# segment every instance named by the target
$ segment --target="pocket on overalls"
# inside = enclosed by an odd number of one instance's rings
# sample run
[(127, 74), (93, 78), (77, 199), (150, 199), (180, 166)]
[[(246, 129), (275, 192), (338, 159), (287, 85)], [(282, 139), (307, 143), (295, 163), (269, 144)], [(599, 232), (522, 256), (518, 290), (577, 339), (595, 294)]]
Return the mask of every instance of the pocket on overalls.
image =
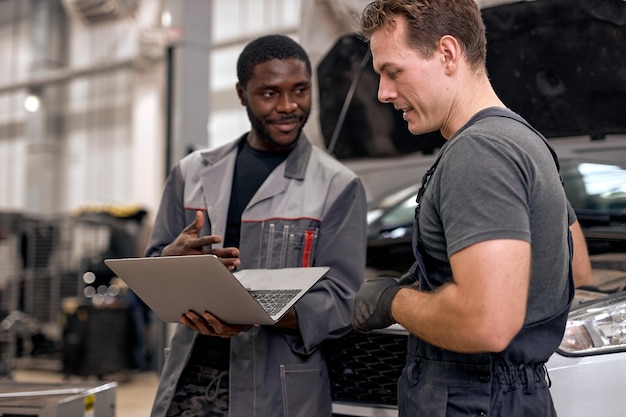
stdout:
[(447, 391), (446, 386), (436, 385), (432, 384), (420, 378), (420, 360), (416, 359), (415, 361), (408, 363), (404, 368), (398, 382), (398, 397), (399, 417), (419, 417), (423, 416), (434, 417), (446, 417)]
[(491, 395), (491, 378), (488, 371), (487, 372), (471, 365), (465, 368), (462, 364), (439, 362), (416, 358), (404, 369), (398, 384), (398, 401), (401, 417), (452, 417), (485, 416), (489, 415)]
[(291, 221), (287, 222), (281, 220), (268, 222), (263, 226), (262, 253), (264, 253), (265, 263), (262, 267), (267, 268), (304, 267), (308, 267), (313, 266), (315, 249), (317, 241), (319, 226), (310, 220)]
[(318, 416), (322, 417), (331, 415), (330, 384), (325, 364), (322, 362), (313, 363), (299, 364), (290, 364), (280, 365), (280, 370), (283, 399), (283, 415), (286, 417), (292, 417), (296, 416), (301, 417)]

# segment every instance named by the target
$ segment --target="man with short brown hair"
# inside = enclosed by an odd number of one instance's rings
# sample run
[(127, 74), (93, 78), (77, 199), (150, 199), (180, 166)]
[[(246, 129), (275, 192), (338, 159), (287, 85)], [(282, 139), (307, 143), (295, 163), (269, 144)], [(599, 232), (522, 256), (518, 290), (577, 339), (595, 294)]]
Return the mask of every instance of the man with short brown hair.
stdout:
[(375, 69), (380, 75), (378, 98), (401, 111), (411, 133), (418, 134), (439, 130), (447, 140), (433, 166), (424, 177), (418, 199), (413, 241), (416, 264), (410, 269), (418, 285), (405, 285), (387, 277), (364, 282), (357, 296), (353, 326), (367, 332), (397, 322), (409, 331), (407, 362), (398, 384), (399, 416), (470, 416), (543, 417), (555, 415), (544, 364), (560, 344), (574, 292), (573, 276), (586, 280), (590, 274), (589, 260), (580, 226), (561, 184), (556, 157), (544, 137), (518, 115), (507, 109), (491, 86), (485, 65), (486, 37), (480, 11), (474, 0), (375, 0), (364, 9), (360, 22), (362, 32), (369, 40)]

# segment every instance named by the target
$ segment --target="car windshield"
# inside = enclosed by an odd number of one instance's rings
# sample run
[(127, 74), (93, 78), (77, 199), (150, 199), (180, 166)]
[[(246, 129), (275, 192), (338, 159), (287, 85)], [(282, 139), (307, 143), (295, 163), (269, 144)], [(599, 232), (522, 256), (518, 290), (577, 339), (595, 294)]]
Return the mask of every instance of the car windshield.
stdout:
[(416, 202), (416, 195), (411, 195), (396, 206), (390, 209), (381, 219), (381, 226), (384, 228), (389, 228), (399, 226), (407, 225), (412, 223), (414, 219)]
[[(604, 214), (621, 214), (626, 215), (626, 164), (622, 165), (611, 162), (607, 162), (583, 160), (563, 160), (560, 165), (567, 196), (574, 209), (578, 212)], [(405, 227), (413, 223), (414, 217), (414, 211), (416, 203), (416, 193), (413, 193), (388, 209), (380, 218), (380, 227), (385, 230), (397, 227)], [(415, 187), (415, 183), (406, 188)]]
[(615, 213), (626, 213), (626, 167), (614, 163), (568, 160), (561, 163), (566, 192), (571, 204), (576, 210), (595, 211)]

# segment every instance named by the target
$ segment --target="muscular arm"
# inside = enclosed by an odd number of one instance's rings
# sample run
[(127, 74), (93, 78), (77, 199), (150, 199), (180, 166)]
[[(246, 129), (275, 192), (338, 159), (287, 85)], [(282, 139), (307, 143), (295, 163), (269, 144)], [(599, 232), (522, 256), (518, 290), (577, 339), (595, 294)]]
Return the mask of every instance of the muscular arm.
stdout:
[(407, 288), (400, 290), (392, 302), (392, 314), (395, 320), (419, 338), (442, 348), (459, 352), (473, 353), (480, 352), (498, 352), (504, 350), (523, 326), (530, 276), (530, 245), (526, 241), (501, 239), (482, 242), (470, 246), (452, 255), (450, 259), (454, 281), (431, 293), (423, 292)]

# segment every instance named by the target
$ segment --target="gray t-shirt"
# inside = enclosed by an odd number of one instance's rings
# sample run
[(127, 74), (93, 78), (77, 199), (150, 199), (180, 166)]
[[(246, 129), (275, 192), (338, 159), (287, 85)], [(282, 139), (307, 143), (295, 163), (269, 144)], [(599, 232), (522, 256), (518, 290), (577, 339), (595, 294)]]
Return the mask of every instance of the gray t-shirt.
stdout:
[(532, 266), (530, 288), (525, 324), (535, 323), (552, 315), (568, 302), (568, 288), (569, 254), (567, 232), (573, 213), (568, 203), (553, 159), (547, 146), (538, 135), (520, 122), (503, 117), (487, 117), (462, 129), (443, 146), (441, 159), (429, 182), (421, 202), (419, 221), (419, 238), (430, 276), (434, 273), (437, 286), (451, 280), (449, 257), (456, 252), (476, 243), (494, 239), (518, 239), (531, 243)]

